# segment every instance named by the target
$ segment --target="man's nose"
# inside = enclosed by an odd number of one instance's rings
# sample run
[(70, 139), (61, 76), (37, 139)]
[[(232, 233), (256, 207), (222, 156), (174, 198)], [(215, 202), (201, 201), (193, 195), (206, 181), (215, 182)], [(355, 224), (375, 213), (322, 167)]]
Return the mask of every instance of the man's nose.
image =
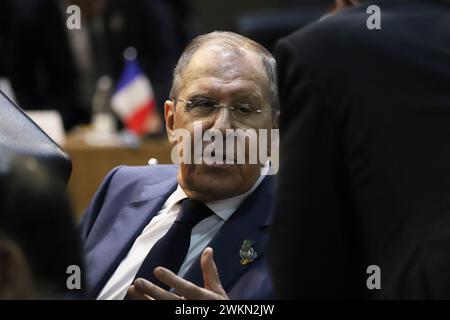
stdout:
[(222, 107), (217, 111), (214, 122), (213, 127), (215, 129), (221, 130), (232, 129), (232, 120), (231, 113), (229, 109), (225, 107)]

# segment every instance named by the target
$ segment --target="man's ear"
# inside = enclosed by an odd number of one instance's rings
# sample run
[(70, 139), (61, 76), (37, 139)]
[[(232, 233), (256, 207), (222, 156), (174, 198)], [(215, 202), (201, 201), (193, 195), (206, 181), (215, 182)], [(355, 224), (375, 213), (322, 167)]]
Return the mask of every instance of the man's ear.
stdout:
[[(272, 127), (271, 129), (279, 129), (279, 125), (280, 111), (278, 111), (272, 115)], [(271, 157), (272, 155), (272, 140), (273, 136), (272, 135), (272, 131), (270, 130), (267, 142), (268, 144), (267, 148), (268, 156)], [(262, 165), (264, 165), (263, 163)]]
[(7, 240), (0, 240), (0, 300), (7, 299), (29, 299), (34, 297), (34, 293), (31, 272), (26, 258), (21, 248), (14, 242)]
[(170, 144), (174, 145), (177, 142), (174, 138), (174, 134), (175, 126), (174, 122), (175, 110), (175, 105), (174, 101), (168, 100), (166, 100), (164, 106), (164, 113), (166, 125), (166, 130)]
[(277, 111), (273, 116), (272, 125), (272, 129), (279, 129), (279, 125), (280, 111)]

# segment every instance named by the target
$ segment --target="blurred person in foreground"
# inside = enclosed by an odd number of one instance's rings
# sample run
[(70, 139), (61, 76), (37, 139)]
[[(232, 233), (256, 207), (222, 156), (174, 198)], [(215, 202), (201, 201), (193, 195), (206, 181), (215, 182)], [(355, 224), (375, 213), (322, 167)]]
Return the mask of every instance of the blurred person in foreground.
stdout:
[(74, 265), (83, 268), (79, 243), (79, 239), (76, 233), (72, 213), (63, 182), (50, 175), (32, 157), (21, 157), (5, 156), (5, 149), (0, 154), (0, 299), (71, 299), (82, 298), (84, 288), (83, 275), (80, 274), (79, 289), (70, 290), (67, 284), (70, 274), (67, 273), (68, 267)]
[[(313, 24), (279, 41), (276, 55), (279, 66), (279, 79), (281, 106), (280, 126), (282, 139), (279, 185), (269, 249), (269, 263), (273, 276), (275, 290), (280, 298), (450, 298), (450, 89), (450, 3), (446, 1), (366, 1)], [(366, 9), (374, 3), (380, 8), (381, 29), (368, 29)]]
[[(274, 188), (274, 176), (264, 175), (269, 163), (239, 164), (234, 157), (231, 164), (207, 163), (203, 160), (198, 164), (163, 165), (142, 167), (120, 167), (113, 170), (105, 179), (84, 216), (80, 228), (88, 270), (87, 279), (93, 296), (99, 299), (221, 299), (260, 299), (272, 297), (272, 288), (265, 261), (266, 237), (271, 218)], [(239, 129), (270, 130), (276, 127), (278, 107), (275, 61), (267, 50), (252, 40), (230, 32), (213, 32), (196, 38), (186, 47), (175, 69), (170, 99), (165, 102), (165, 119), (170, 144), (178, 143), (175, 132), (179, 129), (185, 129), (193, 136), (195, 123), (201, 122), (200, 133), (213, 129), (227, 136), (227, 130)], [(250, 156), (246, 148), (246, 160)]]

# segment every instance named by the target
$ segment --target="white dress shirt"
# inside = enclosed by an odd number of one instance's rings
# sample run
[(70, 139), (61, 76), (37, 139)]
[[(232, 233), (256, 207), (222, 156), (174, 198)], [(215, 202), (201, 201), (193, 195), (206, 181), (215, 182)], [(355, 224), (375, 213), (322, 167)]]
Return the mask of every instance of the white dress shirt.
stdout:
[[(149, 223), (135, 241), (127, 255), (120, 264), (101, 291), (97, 298), (101, 300), (120, 299), (124, 298), (138, 270), (149, 252), (154, 245), (169, 229), (174, 222), (178, 214), (180, 207), (180, 201), (188, 197), (179, 185), (177, 188), (167, 200), (157, 214)], [(231, 198), (205, 203), (215, 214), (203, 220), (194, 227), (191, 234), (191, 240), (189, 249), (186, 257), (178, 273), (179, 276), (184, 276), (209, 243), (217, 233), (221, 227), (231, 216), (245, 199), (257, 188), (264, 178), (266, 174), (262, 174), (257, 180), (250, 190), (237, 196)], [(267, 172), (269, 167), (267, 164), (262, 170)]]

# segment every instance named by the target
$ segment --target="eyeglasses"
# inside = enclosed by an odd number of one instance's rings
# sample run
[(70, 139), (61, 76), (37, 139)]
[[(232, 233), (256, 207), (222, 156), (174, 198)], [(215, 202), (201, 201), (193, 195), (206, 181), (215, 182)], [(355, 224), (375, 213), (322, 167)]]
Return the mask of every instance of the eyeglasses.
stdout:
[(185, 104), (184, 110), (188, 113), (193, 117), (200, 119), (208, 118), (213, 116), (222, 108), (228, 108), (231, 114), (234, 119), (240, 121), (244, 121), (256, 118), (263, 113), (270, 111), (270, 108), (264, 108), (254, 105), (246, 103), (236, 103), (232, 105), (221, 105), (216, 101), (211, 99), (199, 97), (200, 98), (194, 98), (188, 101), (178, 99), (174, 99), (175, 103), (179, 101)]

